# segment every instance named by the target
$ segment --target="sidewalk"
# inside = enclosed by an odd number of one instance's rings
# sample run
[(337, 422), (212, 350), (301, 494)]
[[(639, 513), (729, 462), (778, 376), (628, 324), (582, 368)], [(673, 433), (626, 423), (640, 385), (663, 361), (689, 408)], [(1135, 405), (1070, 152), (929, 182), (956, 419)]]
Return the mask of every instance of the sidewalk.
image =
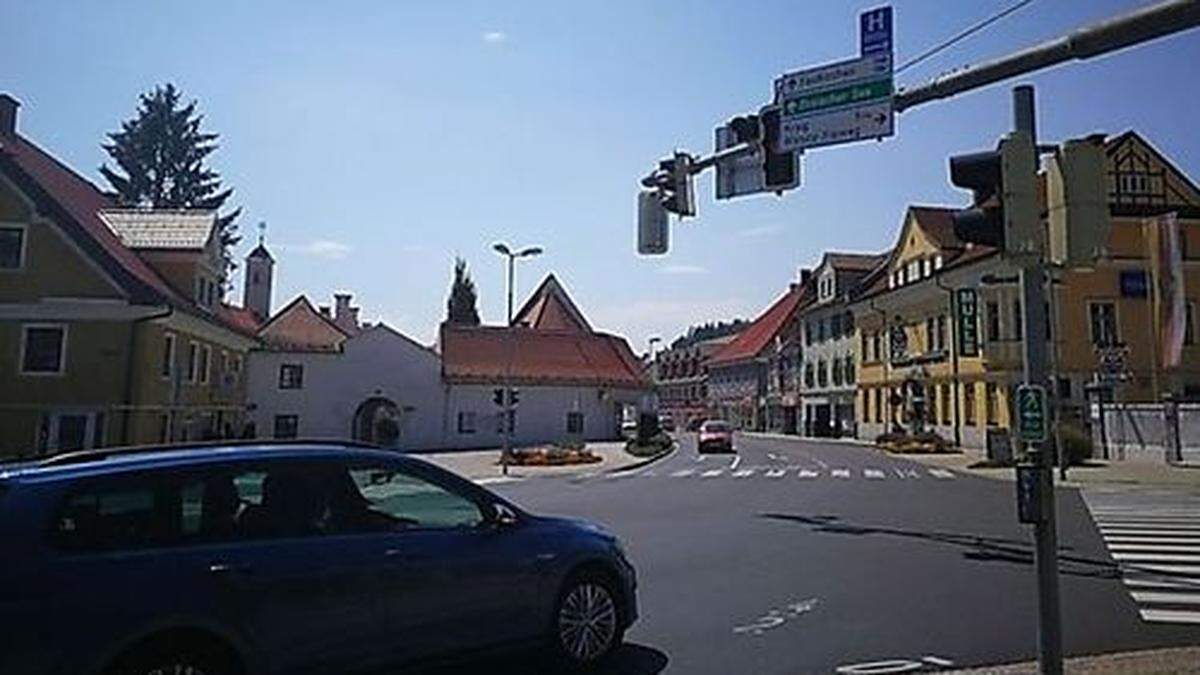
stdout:
[[(1121, 653), (1065, 659), (1064, 672), (1069, 674), (1108, 675), (1135, 673), (1141, 675), (1200, 674), (1200, 647), (1190, 647)], [(1037, 662), (1021, 663), (947, 672), (975, 675), (1021, 675), (1038, 673)]]
[(833, 438), (835, 437), (811, 437), (773, 432), (742, 431), (736, 432), (748, 437), (774, 440), (803, 441), (852, 445), (867, 447), (875, 447), (874, 443), (866, 440), (849, 437)]
[[(1120, 486), (1156, 486), (1200, 492), (1200, 466), (1194, 463), (1172, 466), (1160, 461), (1130, 459), (1121, 461), (1090, 460), (1086, 465), (1069, 467), (1067, 481), (1059, 480), (1057, 468), (1054, 472), (1056, 484), (1071, 487)], [(982, 468), (972, 466), (986, 460), (984, 450), (967, 448), (960, 453), (931, 455), (911, 454), (896, 454), (892, 456), (909, 459), (932, 466), (951, 469), (976, 476), (1009, 481), (1015, 480), (1015, 470), (1011, 467)]]
[[(510, 466), (507, 478), (514, 479), (542, 476), (563, 476), (616, 471), (647, 459), (632, 455), (624, 451), (624, 441), (605, 442), (588, 442), (587, 448), (602, 458), (600, 462), (560, 466)], [(499, 461), (500, 448), (478, 450), (422, 453), (412, 455), (428, 461), (472, 480), (504, 479)]]

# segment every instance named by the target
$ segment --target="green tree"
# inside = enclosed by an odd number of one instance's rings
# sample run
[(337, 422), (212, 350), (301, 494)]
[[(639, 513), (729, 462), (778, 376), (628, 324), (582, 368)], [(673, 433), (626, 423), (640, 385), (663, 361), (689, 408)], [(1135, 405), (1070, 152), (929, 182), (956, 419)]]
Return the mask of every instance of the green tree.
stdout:
[[(169, 83), (140, 96), (138, 109), (133, 119), (122, 122), (120, 131), (108, 133), (109, 143), (101, 145), (116, 164), (115, 169), (103, 164), (99, 170), (116, 193), (118, 203), (127, 207), (220, 210), (232, 194), (232, 189), (223, 187), (218, 173), (207, 166), (205, 160), (217, 147), (218, 134), (201, 131), (203, 116), (197, 112), (196, 100), (182, 105), (180, 92)], [(235, 222), (242, 210), (238, 208), (218, 216), (217, 224), (226, 274), (235, 266), (229, 250), (240, 241)]]
[(474, 282), (471, 278), (464, 259), (455, 257), (454, 276), (447, 305), (447, 323), (461, 325), (480, 325), (480, 319), (477, 309), (477, 294)]

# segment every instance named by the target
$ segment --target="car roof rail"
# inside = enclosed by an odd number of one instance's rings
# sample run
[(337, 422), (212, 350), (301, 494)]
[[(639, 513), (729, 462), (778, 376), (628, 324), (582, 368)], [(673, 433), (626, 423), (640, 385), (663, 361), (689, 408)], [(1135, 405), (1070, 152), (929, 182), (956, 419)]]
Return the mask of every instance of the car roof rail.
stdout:
[(354, 440), (335, 438), (313, 438), (311, 439), (235, 439), (122, 446), (76, 451), (54, 455), (37, 462), (36, 466), (41, 467), (65, 466), (149, 453), (204, 449), (208, 448), (269, 447), (297, 447), (315, 444), (325, 446), (334, 445), (352, 448), (379, 450), (388, 450), (382, 446)]

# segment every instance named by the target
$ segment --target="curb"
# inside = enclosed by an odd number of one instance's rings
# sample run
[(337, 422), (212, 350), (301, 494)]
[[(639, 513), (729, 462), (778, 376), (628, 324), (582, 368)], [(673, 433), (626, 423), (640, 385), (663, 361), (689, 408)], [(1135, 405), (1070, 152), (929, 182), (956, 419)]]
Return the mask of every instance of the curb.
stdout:
[(794, 441), (848, 445), (873, 449), (879, 449), (874, 442), (855, 438), (824, 438), (775, 433), (771, 432), (749, 432), (741, 431), (740, 434), (754, 438), (786, 440), (787, 441)]
[(657, 462), (675, 453), (680, 448), (677, 439), (669, 449), (652, 456), (624, 466), (609, 469), (599, 472), (601, 475), (606, 474), (613, 474), (640, 469)]

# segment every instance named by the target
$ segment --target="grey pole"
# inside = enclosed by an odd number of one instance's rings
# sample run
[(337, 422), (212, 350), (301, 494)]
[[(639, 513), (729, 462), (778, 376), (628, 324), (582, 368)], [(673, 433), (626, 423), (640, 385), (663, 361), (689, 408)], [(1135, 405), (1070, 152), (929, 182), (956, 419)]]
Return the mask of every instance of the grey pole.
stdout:
[[(1035, 553), (1039, 606), (1039, 663), (1042, 674), (1057, 675), (1063, 673), (1062, 660), (1056, 525), (1056, 508), (1051, 461), (1044, 449), (1033, 443), (1027, 445), (1027, 451), (1038, 468), (1039, 501), (1041, 505), (1041, 518), (1035, 525)], [(1018, 260), (1024, 318), (1024, 383), (1046, 385), (1047, 360), (1045, 326), (1045, 301), (1044, 297), (1045, 275), (1044, 263), (1040, 254), (1021, 256)], [(1028, 84), (1013, 89), (1013, 117), (1016, 130), (1028, 132), (1036, 148), (1036, 131), (1034, 89)], [(1036, 172), (1036, 165), (1027, 169)]]
[(514, 269), (515, 255), (510, 252), (506, 254), (508, 264), (507, 271), (507, 312), (506, 327), (510, 344), (503, 385), (502, 400), (502, 427), (503, 435), (501, 461), (503, 475), (507, 475), (511, 449), (511, 390), (511, 375), (512, 353), (515, 347), (515, 337), (512, 333)]

